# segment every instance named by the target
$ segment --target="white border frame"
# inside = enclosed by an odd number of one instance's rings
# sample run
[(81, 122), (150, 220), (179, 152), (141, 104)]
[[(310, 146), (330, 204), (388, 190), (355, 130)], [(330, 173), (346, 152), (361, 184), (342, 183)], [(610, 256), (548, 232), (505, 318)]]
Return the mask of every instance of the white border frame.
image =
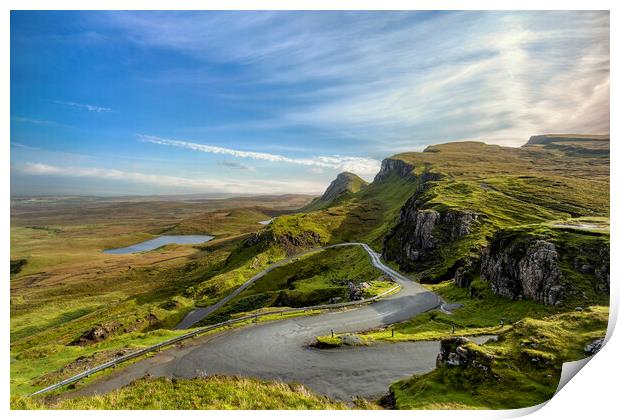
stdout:
[[(2, 205), (2, 269), (5, 288), (9, 288), (8, 278), (10, 254), (9, 234), (10, 230), (10, 66), (10, 10), (196, 10), (200, 9), (221, 10), (611, 10), (611, 75), (615, 73), (615, 55), (617, 44), (613, 41), (617, 22), (614, 5), (619, 3), (604, 0), (575, 1), (531, 0), (504, 0), (500, 1), (478, 0), (461, 1), (449, 0), (439, 1), (421, 0), (416, 1), (392, 0), (373, 1), (367, 0), (209, 0), (148, 0), (4, 0), (0, 5), (1, 54), (0, 59), (0, 91), (2, 95), (0, 109), (0, 127), (3, 141), (0, 155), (2, 176), (0, 184)], [(611, 164), (611, 277), (612, 301), (607, 343), (603, 350), (592, 359), (583, 370), (540, 410), (488, 411), (441, 411), (327, 412), (283, 412), (279, 411), (233, 412), (210, 411), (202, 412), (182, 411), (168, 412), (156, 411), (142, 412), (120, 411), (112, 415), (130, 418), (169, 419), (171, 415), (181, 418), (233, 418), (251, 416), (257, 419), (290, 418), (314, 419), (318, 415), (327, 418), (386, 418), (443, 418), (450, 417), (462, 419), (501, 418), (521, 416), (533, 411), (530, 418), (611, 418), (610, 413), (616, 412), (618, 399), (615, 383), (620, 370), (616, 354), (620, 354), (620, 340), (612, 335), (618, 312), (619, 283), (617, 265), (612, 263), (619, 254), (615, 221), (618, 217), (618, 178), (618, 167)], [(5, 377), (2, 386), (6, 413), (16, 418), (83, 418), (86, 413), (78, 411), (9, 412), (9, 379)], [(9, 293), (5, 293), (1, 303), (5, 322), (0, 334), (2, 357), (5, 375), (9, 375), (10, 368), (9, 309)], [(617, 84), (611, 82), (611, 116), (616, 115)], [(103, 419), (112, 413), (105, 412), (88, 412), (86, 416)], [(616, 147), (611, 147), (612, 162), (616, 161)], [(613, 119), (610, 136), (615, 137)]]

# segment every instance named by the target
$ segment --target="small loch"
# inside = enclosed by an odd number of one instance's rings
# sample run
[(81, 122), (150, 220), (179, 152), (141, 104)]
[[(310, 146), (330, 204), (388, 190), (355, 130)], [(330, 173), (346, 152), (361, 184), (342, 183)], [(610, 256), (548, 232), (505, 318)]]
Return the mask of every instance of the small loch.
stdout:
[(113, 254), (128, 254), (149, 251), (165, 245), (171, 244), (188, 245), (204, 243), (214, 238), (213, 236), (205, 235), (162, 235), (162, 236), (126, 247), (113, 249), (108, 249), (103, 251), (104, 253)]

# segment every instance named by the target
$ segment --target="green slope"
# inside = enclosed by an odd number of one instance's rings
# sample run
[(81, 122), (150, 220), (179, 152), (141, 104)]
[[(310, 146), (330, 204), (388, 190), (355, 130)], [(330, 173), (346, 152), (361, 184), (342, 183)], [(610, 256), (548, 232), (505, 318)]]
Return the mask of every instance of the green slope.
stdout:
[(390, 387), (395, 408), (402, 409), (504, 409), (521, 408), (536, 405), (546, 401), (552, 397), (558, 385), (563, 363), (585, 358), (584, 346), (596, 339), (604, 337), (608, 318), (608, 307), (592, 307), (580, 312), (569, 312), (540, 319), (525, 318), (501, 335), (498, 341), (479, 346), (469, 342), (463, 347), (470, 360), (480, 360), (479, 365), (473, 364), (457, 366), (441, 366), (432, 372), (395, 383)]
[(101, 396), (83, 397), (72, 399), (66, 399), (50, 403), (45, 403), (38, 399), (23, 397), (12, 397), (11, 402), (11, 409), (105, 410), (227, 410), (231, 409), (254, 410), (264, 409), (273, 410), (289, 409), (294, 410), (323, 410), (348, 409), (346, 405), (314, 394), (301, 385), (291, 385), (278, 382), (269, 382), (252, 379), (216, 376), (204, 378), (188, 379), (146, 378), (135, 381), (127, 386)]

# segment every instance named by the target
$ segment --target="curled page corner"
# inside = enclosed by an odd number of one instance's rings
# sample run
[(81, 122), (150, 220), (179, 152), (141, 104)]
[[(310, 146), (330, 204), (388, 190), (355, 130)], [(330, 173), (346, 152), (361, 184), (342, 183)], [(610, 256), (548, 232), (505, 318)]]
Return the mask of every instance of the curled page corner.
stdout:
[(524, 417), (533, 413), (539, 410), (546, 405), (548, 401), (544, 402), (533, 406), (515, 409), (495, 411), (494, 418), (513, 418)]
[[(580, 360), (563, 363), (560, 380), (554, 396), (586, 365), (596, 354), (593, 355)], [(597, 352), (601, 352), (612, 335), (615, 329), (618, 311), (618, 304), (617, 300), (610, 306), (610, 312), (608, 320), (607, 330), (601, 347)]]
[(601, 346), (596, 353), (588, 357), (579, 360), (563, 363), (562, 367), (561, 376), (556, 390), (554, 396), (579, 372), (598, 352), (602, 351), (612, 334), (615, 328), (616, 319), (615, 314), (610, 314), (608, 322), (607, 331)]
[(563, 363), (562, 367), (561, 376), (556, 390), (554, 396), (579, 372), (594, 356), (594, 355), (575, 361), (567, 362)]

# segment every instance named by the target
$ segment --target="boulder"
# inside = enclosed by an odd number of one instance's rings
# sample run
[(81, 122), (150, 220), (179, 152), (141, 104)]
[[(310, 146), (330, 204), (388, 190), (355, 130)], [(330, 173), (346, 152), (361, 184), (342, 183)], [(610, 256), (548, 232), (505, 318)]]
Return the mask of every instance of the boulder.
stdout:
[(595, 340), (588, 344), (584, 347), (584, 352), (586, 356), (591, 356), (599, 352), (602, 347), (604, 342), (604, 338), (600, 338), (596, 340)]
[(363, 298), (363, 290), (357, 285), (350, 281), (348, 282), (349, 294), (349, 298), (351, 301), (355, 301), (362, 300)]

